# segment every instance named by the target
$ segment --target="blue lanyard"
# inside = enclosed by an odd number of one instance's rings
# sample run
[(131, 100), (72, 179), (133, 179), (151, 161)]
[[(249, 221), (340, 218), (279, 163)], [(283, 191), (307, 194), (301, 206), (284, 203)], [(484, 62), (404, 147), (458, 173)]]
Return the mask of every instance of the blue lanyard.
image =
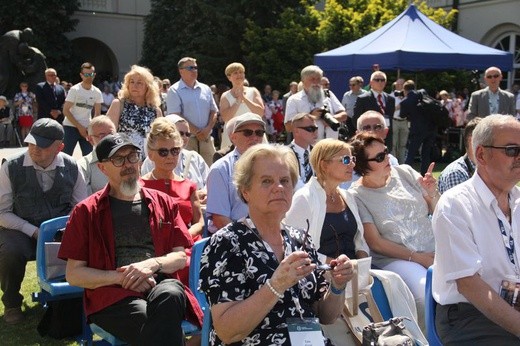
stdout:
[(508, 238), (503, 222), (499, 219), (498, 218), (498, 222), (505, 248), (508, 255), (510, 262), (515, 266), (515, 270), (519, 275), (517, 268), (515, 260), (515, 253), (514, 240), (512, 236), (511, 231)]

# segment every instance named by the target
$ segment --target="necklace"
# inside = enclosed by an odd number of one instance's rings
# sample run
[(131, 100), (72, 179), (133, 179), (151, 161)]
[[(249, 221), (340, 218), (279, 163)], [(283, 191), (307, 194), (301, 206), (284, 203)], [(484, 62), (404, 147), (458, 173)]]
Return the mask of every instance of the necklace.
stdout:
[(151, 174), (151, 178), (154, 180), (158, 180), (155, 176), (152, 170), (150, 173)]
[(336, 202), (335, 193), (336, 195), (336, 190), (334, 190), (329, 194), (328, 195), (328, 196), (333, 204), (334, 203)]

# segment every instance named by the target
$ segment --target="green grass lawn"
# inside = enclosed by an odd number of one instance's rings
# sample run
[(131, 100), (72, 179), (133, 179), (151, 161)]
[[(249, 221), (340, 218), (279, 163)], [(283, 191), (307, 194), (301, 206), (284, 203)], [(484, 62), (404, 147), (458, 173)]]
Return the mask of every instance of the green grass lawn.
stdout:
[(37, 303), (33, 303), (31, 299), (31, 294), (39, 290), (36, 274), (35, 260), (28, 264), (25, 277), (22, 286), (22, 293), (25, 299), (24, 300), (22, 308), (26, 316), (25, 322), (13, 326), (5, 324), (3, 320), (4, 308), (0, 303), (0, 344), (5, 346), (10, 345), (80, 345), (72, 339), (57, 340), (47, 337), (41, 337), (36, 330), (38, 324), (44, 313), (44, 309)]
[[(22, 285), (22, 293), (25, 298), (22, 307), (26, 316), (26, 322), (13, 326), (8, 325), (3, 322), (4, 307), (0, 303), (0, 344), (5, 346), (10, 345), (79, 345), (79, 343), (72, 339), (57, 340), (47, 337), (41, 337), (36, 330), (38, 324), (44, 313), (44, 309), (37, 303), (31, 302), (31, 294), (39, 290), (39, 288), (36, 276), (35, 261), (28, 263), (25, 278)], [(435, 164), (434, 175), (436, 179), (447, 164), (443, 163)], [(414, 169), (419, 170), (419, 164), (414, 164)]]

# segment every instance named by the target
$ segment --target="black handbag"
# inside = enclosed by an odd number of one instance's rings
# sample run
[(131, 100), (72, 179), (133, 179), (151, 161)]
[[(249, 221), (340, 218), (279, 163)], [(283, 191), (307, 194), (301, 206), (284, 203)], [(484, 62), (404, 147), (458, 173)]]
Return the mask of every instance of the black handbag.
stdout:
[(403, 322), (404, 317), (395, 317), (383, 322), (372, 323), (364, 327), (363, 332), (363, 340), (362, 345), (365, 346), (406, 346), (414, 346), (415, 342), (413, 338), (406, 328)]

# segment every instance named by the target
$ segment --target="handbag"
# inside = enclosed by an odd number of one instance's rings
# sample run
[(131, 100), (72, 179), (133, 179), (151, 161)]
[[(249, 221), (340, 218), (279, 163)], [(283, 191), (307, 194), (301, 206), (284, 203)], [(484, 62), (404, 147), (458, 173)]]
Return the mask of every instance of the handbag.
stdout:
[(401, 317), (395, 317), (383, 322), (372, 323), (364, 327), (363, 332), (363, 338), (362, 345), (365, 346), (381, 345), (390, 346), (414, 346), (415, 342), (413, 338), (406, 328), (403, 322), (405, 318)]
[(371, 261), (371, 258), (352, 261), (354, 272), (352, 280), (349, 283), (346, 290), (346, 295), (342, 317), (352, 334), (355, 338), (356, 344), (361, 345), (363, 338), (363, 331), (365, 326), (375, 322), (383, 322), (382, 316), (376, 304), (372, 295), (371, 288), (373, 284), (373, 279), (369, 273)]

